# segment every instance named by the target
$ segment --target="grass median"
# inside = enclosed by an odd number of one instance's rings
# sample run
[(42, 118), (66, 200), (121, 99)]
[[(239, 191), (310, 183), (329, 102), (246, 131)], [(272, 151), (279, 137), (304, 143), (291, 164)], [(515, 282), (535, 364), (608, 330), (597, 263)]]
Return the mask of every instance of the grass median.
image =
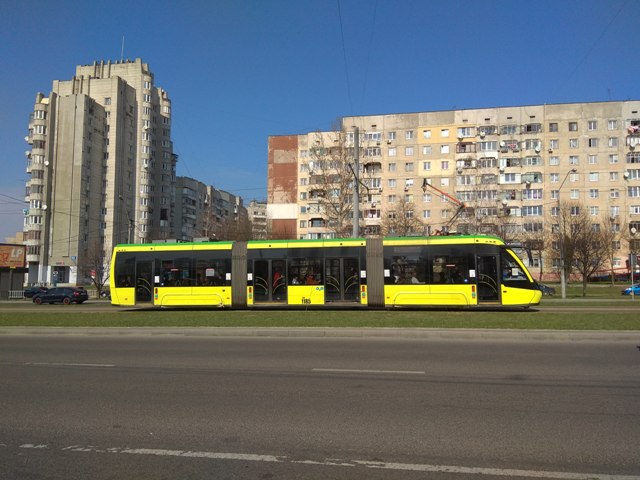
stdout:
[(343, 328), (456, 328), (574, 330), (640, 330), (640, 308), (622, 308), (590, 305), (580, 308), (574, 308), (569, 305), (547, 310), (543, 307), (539, 309), (502, 311), (414, 310), (299, 310), (125, 310), (114, 307), (112, 311), (82, 311), (90, 305), (54, 306), (41, 306), (39, 310), (14, 308), (0, 312), (0, 327), (231, 327), (285, 327), (289, 328), (308, 327)]

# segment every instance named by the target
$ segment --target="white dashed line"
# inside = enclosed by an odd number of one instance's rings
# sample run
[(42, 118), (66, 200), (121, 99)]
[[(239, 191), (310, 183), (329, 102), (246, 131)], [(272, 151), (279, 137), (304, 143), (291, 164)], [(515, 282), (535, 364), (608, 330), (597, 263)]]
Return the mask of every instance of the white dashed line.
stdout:
[[(405, 471), (413, 471), (435, 473), (449, 473), (479, 476), (489, 475), (514, 478), (528, 478), (570, 480), (640, 480), (640, 476), (568, 472), (562, 472), (474, 467), (423, 464), (409, 464), (389, 462), (376, 462), (361, 460), (326, 459), (322, 461), (312, 460), (294, 460), (284, 456), (238, 453), (228, 453), (159, 449), (110, 447), (105, 449), (94, 446), (72, 445), (61, 449), (63, 451), (117, 454), (142, 455), (165, 457), (204, 458), (208, 459), (276, 463), (303, 464), (338, 467), (359, 467)], [(48, 445), (38, 444), (22, 444), (19, 448), (28, 449), (49, 449)]]
[(395, 374), (418, 375), (425, 375), (425, 371), (411, 371), (389, 370), (377, 370), (355, 369), (339, 369), (319, 368), (315, 368), (311, 371), (318, 372), (345, 373), (355, 373), (378, 374)]

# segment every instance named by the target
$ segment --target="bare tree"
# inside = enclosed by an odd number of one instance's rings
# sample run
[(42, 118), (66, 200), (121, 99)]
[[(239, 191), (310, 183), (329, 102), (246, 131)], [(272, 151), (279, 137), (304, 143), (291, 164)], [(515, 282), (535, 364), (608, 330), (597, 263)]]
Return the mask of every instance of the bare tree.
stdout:
[(585, 297), (589, 277), (602, 268), (606, 262), (607, 254), (601, 226), (593, 223), (585, 207), (579, 204), (562, 202), (558, 211), (559, 219), (559, 224), (555, 232), (561, 257), (564, 261), (565, 273), (568, 277), (575, 267), (582, 278), (582, 293)]
[(611, 278), (611, 285), (615, 286), (615, 258), (619, 251), (621, 236), (618, 219), (605, 214), (602, 218), (602, 229), (601, 233), (604, 253), (609, 264), (609, 270)]
[(339, 238), (349, 237), (353, 226), (353, 195), (354, 174), (353, 170), (354, 152), (352, 144), (349, 140), (347, 133), (341, 130), (330, 132), (316, 132), (314, 140), (314, 145), (309, 148), (309, 160), (306, 165), (309, 175), (309, 184), (307, 213), (316, 213), (320, 216), (325, 218), (324, 226), (335, 234)]
[(85, 251), (84, 260), (81, 270), (83, 276), (91, 281), (92, 285), (96, 288), (99, 297), (102, 297), (105, 287), (109, 280), (110, 274), (110, 267), (111, 251), (105, 251), (101, 243), (95, 242), (90, 245)]
[(425, 226), (415, 215), (415, 206), (412, 202), (408, 202), (401, 196), (399, 201), (394, 207), (386, 209), (381, 224), (381, 229), (384, 236), (391, 236), (389, 235), (404, 237), (413, 234), (424, 234)]
[(224, 241), (249, 241), (252, 237), (252, 230), (250, 222), (246, 216), (236, 215), (230, 215), (221, 218), (213, 227), (214, 236), (217, 240)]

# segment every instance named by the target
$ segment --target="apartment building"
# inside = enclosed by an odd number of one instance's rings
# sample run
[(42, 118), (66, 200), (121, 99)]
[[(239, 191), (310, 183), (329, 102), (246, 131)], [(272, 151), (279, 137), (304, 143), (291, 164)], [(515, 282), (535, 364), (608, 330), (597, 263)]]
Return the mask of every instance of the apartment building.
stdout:
[(227, 240), (236, 239), (240, 230), (246, 228), (248, 213), (243, 204), (243, 199), (230, 193), (205, 184), (193, 178), (178, 176), (176, 180), (176, 195), (175, 222), (181, 229), (175, 240), (187, 242), (212, 239)]
[(248, 217), (252, 230), (252, 238), (258, 240), (266, 239), (269, 238), (269, 223), (267, 213), (267, 203), (264, 201), (252, 200), (247, 207)]
[[(595, 229), (605, 216), (622, 232), (637, 232), (640, 228), (640, 101), (542, 105), (348, 117), (342, 118), (342, 131), (270, 137), (268, 157), (268, 212), (273, 224), (274, 238), (333, 238), (350, 232), (351, 215), (332, 211), (336, 203), (350, 204), (353, 176), (345, 168), (346, 163), (353, 165), (354, 128), (359, 130), (360, 225), (364, 235), (381, 234), (387, 218), (399, 214), (415, 216), (420, 222), (414, 234), (426, 234), (445, 229), (456, 232), (497, 234), (510, 239), (530, 239), (542, 236), (556, 225), (560, 202), (570, 202), (589, 211)], [(622, 265), (629, 251), (629, 242), (621, 241), (615, 263)], [(550, 253), (545, 261), (551, 266), (558, 260)], [(410, 209), (401, 212), (400, 205), (411, 205)], [(460, 202), (467, 208), (458, 209)]]
[(112, 247), (119, 243), (137, 243), (172, 237), (174, 233), (173, 212), (176, 157), (171, 140), (171, 103), (166, 91), (155, 85), (153, 72), (140, 58), (133, 61), (101, 62), (76, 67), (75, 75), (69, 80), (54, 80), (50, 94), (38, 93), (29, 122), (27, 168), (30, 178), (26, 185), (25, 226), (29, 272), (27, 283), (74, 283), (82, 281), (100, 258), (108, 262)]

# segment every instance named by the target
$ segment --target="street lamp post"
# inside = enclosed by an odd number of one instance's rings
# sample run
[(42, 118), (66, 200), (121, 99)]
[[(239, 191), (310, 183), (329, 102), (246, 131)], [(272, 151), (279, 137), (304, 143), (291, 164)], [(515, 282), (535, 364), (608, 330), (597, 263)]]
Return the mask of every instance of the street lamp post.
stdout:
[(565, 220), (562, 215), (561, 209), (560, 198), (560, 192), (565, 182), (571, 173), (576, 173), (577, 170), (575, 168), (568, 171), (560, 185), (557, 196), (558, 214), (560, 218), (560, 222), (561, 226), (560, 231), (560, 241), (559, 245), (560, 249), (561, 291), (561, 296), (564, 300), (566, 297), (566, 271), (564, 263), (565, 251), (564, 253), (565, 244), (564, 246), (565, 228)]
[(353, 173), (354, 177), (353, 198), (353, 222), (352, 237), (357, 239), (360, 235), (359, 228), (359, 205), (360, 201), (359, 196), (359, 128), (354, 126), (354, 164)]
[[(127, 226), (128, 230), (127, 241), (128, 245), (133, 243), (133, 235), (135, 226), (135, 222), (133, 218), (131, 217), (129, 209), (127, 205), (125, 203), (125, 208), (127, 219)], [(119, 200), (124, 203), (125, 202), (124, 198), (120, 195), (118, 196)]]

